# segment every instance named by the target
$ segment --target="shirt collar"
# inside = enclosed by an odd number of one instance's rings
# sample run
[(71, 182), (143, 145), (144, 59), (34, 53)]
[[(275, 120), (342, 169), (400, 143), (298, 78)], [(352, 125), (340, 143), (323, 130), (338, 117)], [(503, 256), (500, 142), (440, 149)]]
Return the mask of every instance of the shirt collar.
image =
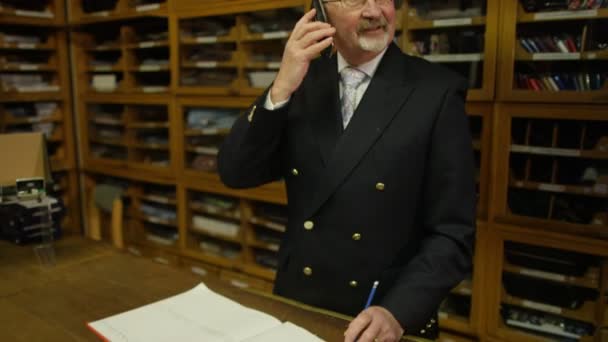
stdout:
[[(384, 49), (384, 50), (371, 60), (365, 63), (355, 67), (356, 69), (361, 71), (365, 73), (368, 77), (372, 78), (373, 77), (382, 58), (386, 52), (388, 47)], [(337, 56), (337, 60), (338, 70), (339, 74), (345, 68), (349, 67), (348, 63), (338, 51)]]

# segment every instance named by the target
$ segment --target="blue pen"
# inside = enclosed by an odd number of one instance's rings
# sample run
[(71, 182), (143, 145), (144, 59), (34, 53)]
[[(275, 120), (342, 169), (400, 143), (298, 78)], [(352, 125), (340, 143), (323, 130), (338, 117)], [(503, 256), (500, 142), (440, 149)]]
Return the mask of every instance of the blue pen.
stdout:
[(377, 288), (379, 284), (379, 281), (375, 281), (368, 297), (367, 302), (364, 308), (365, 309), (366, 309), (370, 306), (375, 294)]

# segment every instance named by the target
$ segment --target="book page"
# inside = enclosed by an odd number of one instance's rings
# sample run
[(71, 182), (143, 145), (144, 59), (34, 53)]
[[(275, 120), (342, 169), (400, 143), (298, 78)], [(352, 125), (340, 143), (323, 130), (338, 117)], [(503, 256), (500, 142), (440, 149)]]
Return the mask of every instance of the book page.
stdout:
[(220, 342), (240, 342), (282, 324), (276, 318), (261, 312), (247, 308), (208, 289), (203, 283), (191, 290), (175, 296), (129, 311), (88, 324), (90, 327), (110, 341), (136, 342), (173, 341), (187, 342), (191, 341)]
[(242, 342), (287, 342), (285, 341), (294, 342), (323, 342), (323, 340), (304, 329), (289, 322), (286, 322), (282, 324), (264, 332), (254, 337), (245, 340)]

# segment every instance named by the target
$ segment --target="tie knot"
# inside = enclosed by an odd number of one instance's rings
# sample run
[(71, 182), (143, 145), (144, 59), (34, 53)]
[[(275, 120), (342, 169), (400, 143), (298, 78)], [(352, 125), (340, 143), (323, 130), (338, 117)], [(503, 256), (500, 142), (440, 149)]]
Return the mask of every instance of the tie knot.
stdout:
[(340, 73), (342, 81), (343, 82), (345, 86), (350, 87), (356, 87), (355, 88), (365, 79), (366, 75), (365, 73), (357, 69), (350, 67), (348, 67), (343, 69)]

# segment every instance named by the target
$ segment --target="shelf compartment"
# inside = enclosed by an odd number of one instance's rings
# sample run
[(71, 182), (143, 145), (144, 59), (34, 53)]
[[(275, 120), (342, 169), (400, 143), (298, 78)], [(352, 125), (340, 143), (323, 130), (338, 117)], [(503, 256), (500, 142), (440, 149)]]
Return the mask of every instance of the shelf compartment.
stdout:
[(583, 322), (592, 323), (595, 321), (594, 314), (595, 316), (595, 303), (591, 302), (586, 302), (580, 310), (571, 310), (564, 308), (515, 297), (507, 294), (503, 294), (502, 300), (504, 304), (507, 304), (511, 306), (537, 310), (543, 312), (558, 315), (566, 318), (579, 320)]
[(558, 184), (527, 181), (513, 180), (509, 185), (513, 187), (531, 190), (536, 190), (557, 193), (563, 193), (604, 198), (608, 195), (608, 184), (598, 184), (594, 186), (578, 186)]
[(98, 23), (109, 21), (136, 19), (150, 17), (163, 17), (168, 15), (168, 6), (166, 1), (150, 3), (135, 4), (131, 4), (126, 0), (117, 0), (107, 6), (90, 7), (87, 9), (83, 8), (82, 3), (78, 3), (73, 6), (70, 21), (73, 24), (80, 25)]
[(238, 209), (238, 202), (227, 197), (216, 195), (208, 195), (193, 195), (191, 198), (189, 208), (193, 213), (199, 213), (211, 217), (216, 217), (229, 220), (240, 221), (241, 217), (240, 211)]
[(527, 13), (519, 0), (503, 4), (503, 11), (509, 13), (509, 23), (505, 28), (502, 36), (505, 48), (502, 53), (503, 59), (498, 86), (498, 97), (499, 101), (518, 102), (566, 103), (608, 103), (608, 87), (605, 52), (595, 46), (603, 40), (600, 32), (605, 31), (607, 9), (575, 10), (534, 12)]
[(303, 13), (301, 7), (289, 8), (266, 11), (252, 12), (240, 17), (241, 21), (239, 26), (240, 30), (240, 40), (243, 42), (250, 42), (270, 40), (284, 40), (288, 38), (292, 29)]
[(486, 17), (482, 16), (455, 18), (438, 19), (426, 20), (414, 15), (409, 14), (405, 28), (405, 29), (410, 30), (423, 30), (444, 28), (457, 27), (467, 27), (484, 26), (486, 23)]
[(190, 19), (183, 19), (179, 21), (180, 29), (180, 36), (179, 38), (180, 44), (185, 46), (192, 45), (198, 46), (202, 45), (222, 43), (237, 43), (239, 36), (239, 31), (236, 25), (236, 18), (233, 16), (226, 16), (222, 17), (206, 17)]
[(158, 217), (154, 216), (150, 216), (141, 214), (139, 214), (132, 217), (145, 222), (146, 222), (162, 226), (173, 227), (177, 227), (177, 223), (176, 220), (171, 220)]
[[(240, 245), (240, 240), (231, 238), (221, 235), (208, 234), (204, 232), (194, 231), (190, 229), (188, 232), (189, 235), (187, 244), (189, 251), (195, 251), (199, 253), (219, 259), (223, 259), (223, 263), (232, 263), (241, 260), (242, 256), (242, 249)], [(219, 264), (222, 265), (221, 261)]]
[(444, 329), (451, 325), (470, 326), (471, 299), (470, 297), (451, 294), (446, 297), (446, 298), (441, 305), (438, 312), (439, 324)]
[(240, 88), (240, 83), (237, 70), (227, 68), (221, 69), (200, 69), (180, 70), (180, 83), (178, 92), (184, 94), (227, 95), (232, 95), (239, 94)]
[(170, 44), (168, 40), (159, 40), (155, 41), (153, 40), (151, 41), (143, 41), (135, 43), (128, 44), (127, 43), (126, 48), (131, 49), (142, 49), (161, 48), (169, 48)]
[(585, 274), (581, 277), (566, 275), (558, 273), (518, 266), (505, 261), (503, 269), (504, 272), (523, 275), (531, 277), (559, 282), (576, 286), (585, 287), (593, 289), (599, 289), (599, 269), (595, 268), (589, 268)]
[(166, 248), (172, 250), (177, 251), (179, 236), (176, 229), (166, 228), (162, 227), (160, 228), (153, 225), (143, 225), (145, 239), (142, 241), (154, 247)]
[(57, 48), (57, 38), (53, 31), (42, 33), (38, 32), (30, 27), (16, 26), (13, 27), (7, 26), (3, 28), (4, 32), (0, 33), (0, 49), (6, 50), (43, 51), (53, 50)]
[[(185, 55), (181, 62), (181, 69), (213, 69), (218, 68), (225, 69), (234, 68), (238, 68), (241, 60), (239, 53), (235, 51), (227, 51), (231, 54), (228, 58), (221, 60), (206, 59), (196, 60), (189, 60)], [(183, 54), (186, 55), (185, 51)]]
[(240, 243), (242, 231), (240, 225), (231, 221), (222, 220), (202, 215), (192, 215), (192, 223), (190, 229), (191, 232), (203, 235), (209, 236), (229, 242)]
[[(504, 322), (501, 322), (501, 329), (506, 330), (511, 330), (513, 334), (519, 336), (513, 336), (514, 340), (520, 340), (523, 338), (521, 334), (531, 336), (527, 339), (537, 340), (536, 339), (542, 340), (546, 339), (551, 340), (548, 336), (556, 338), (560, 338), (579, 339), (592, 336), (595, 326), (582, 322), (570, 320), (565, 320), (557, 316), (545, 313), (503, 305), (503, 318)], [(534, 320), (541, 324), (535, 324), (520, 320), (527, 317), (534, 317)], [(570, 332), (573, 330), (579, 333)]]
[(16, 6), (16, 1), (0, 4), (0, 15), (5, 23), (11, 24), (45, 26), (58, 26), (63, 18), (62, 12), (63, 10), (63, 4), (58, 1), (50, 0), (49, 1), (32, 3), (21, 2)]
[(608, 8), (604, 8), (583, 10), (548, 11), (540, 12), (526, 12), (524, 8), (518, 2), (517, 15), (517, 21), (521, 23), (556, 21), (565, 21), (580, 20), (597, 19), (608, 18)]
[(419, 56), (431, 62), (438, 63), (455, 63), (472, 62), (476, 62), (483, 61), (483, 53), (470, 53), (466, 54), (443, 54), (429, 55), (425, 55)]

